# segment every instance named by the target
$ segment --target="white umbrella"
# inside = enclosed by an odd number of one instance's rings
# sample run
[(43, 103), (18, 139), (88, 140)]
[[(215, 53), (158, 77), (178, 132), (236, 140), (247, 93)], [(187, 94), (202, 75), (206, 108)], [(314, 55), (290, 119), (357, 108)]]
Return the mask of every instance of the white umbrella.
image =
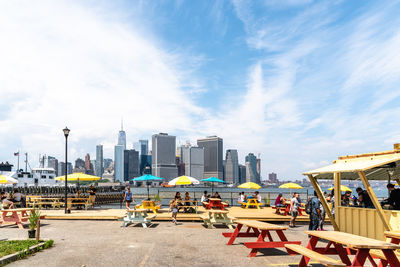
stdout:
[(18, 180), (9, 176), (4, 175), (0, 175), (0, 184), (14, 184), (18, 183)]
[(182, 176), (175, 178), (167, 183), (170, 185), (180, 185), (197, 184), (195, 185), (200, 184), (200, 181), (192, 177), (186, 176)]

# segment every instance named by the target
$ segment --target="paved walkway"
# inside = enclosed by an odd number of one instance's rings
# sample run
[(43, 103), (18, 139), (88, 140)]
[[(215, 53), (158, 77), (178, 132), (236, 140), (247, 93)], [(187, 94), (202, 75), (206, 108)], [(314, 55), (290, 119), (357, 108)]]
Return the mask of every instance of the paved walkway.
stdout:
[[(54, 247), (9, 265), (10, 266), (128, 266), (293, 266), (299, 262), (300, 256), (288, 256), (284, 249), (274, 249), (262, 250), (255, 259), (247, 257), (250, 250), (240, 244), (231, 246), (225, 245), (227, 241), (220, 233), (230, 230), (225, 228), (211, 229), (206, 229), (199, 223), (187, 222), (177, 225), (167, 222), (160, 222), (147, 229), (131, 226), (121, 229), (121, 222), (115, 221), (86, 221), (44, 220), (41, 230), (43, 238), (50, 238), (55, 240)], [(13, 226), (9, 226), (0, 228), (1, 237), (11, 239), (27, 237), (27, 229), (21, 230)], [(302, 240), (304, 245), (308, 240), (303, 231), (308, 227), (303, 225), (296, 228), (287, 230), (287, 236), (289, 240)]]

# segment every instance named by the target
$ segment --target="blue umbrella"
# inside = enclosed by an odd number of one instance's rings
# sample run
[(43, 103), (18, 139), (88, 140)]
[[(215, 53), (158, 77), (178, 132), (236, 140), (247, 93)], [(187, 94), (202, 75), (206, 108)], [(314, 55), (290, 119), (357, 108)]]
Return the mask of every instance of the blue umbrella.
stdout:
[(211, 182), (212, 184), (212, 194), (213, 192), (214, 182), (224, 183), (226, 182), (218, 178), (214, 177), (208, 177), (210, 178), (203, 179), (200, 181), (207, 182)]
[[(157, 180), (163, 180), (162, 178), (154, 176), (149, 174), (146, 174), (144, 175), (130, 180), (135, 181), (144, 181), (148, 182), (146, 181)], [(149, 196), (149, 186), (146, 182), (147, 185), (148, 199), (150, 199)]]

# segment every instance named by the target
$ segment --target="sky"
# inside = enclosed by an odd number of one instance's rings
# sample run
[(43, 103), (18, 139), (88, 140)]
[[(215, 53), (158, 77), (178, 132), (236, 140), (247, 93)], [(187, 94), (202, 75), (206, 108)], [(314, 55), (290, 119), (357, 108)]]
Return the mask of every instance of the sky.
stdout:
[(32, 167), (38, 165), (39, 153), (64, 158), (64, 139), (62, 129), (66, 126), (71, 129), (69, 139), (69, 159), (83, 158), (87, 152), (95, 158), (95, 146), (103, 143), (105, 156), (112, 158), (122, 118), (129, 148), (139, 139), (151, 139), (152, 134), (162, 132), (177, 136), (177, 144), (183, 144), (188, 140), (195, 145), (198, 138), (213, 135), (223, 137), (224, 149), (238, 149), (241, 164), (249, 152), (261, 155), (262, 180), (272, 171), (281, 179), (303, 179), (302, 172), (329, 164), (339, 156), (392, 149), (393, 144), (400, 141), (400, 3), (396, 1), (314, 1), (310, 0), (228, 1), (209, 0), (163, 1), (62, 1), (41, 0), (37, 1), (0, 1), (0, 161), (16, 162), (13, 152), (29, 153), (29, 162)]

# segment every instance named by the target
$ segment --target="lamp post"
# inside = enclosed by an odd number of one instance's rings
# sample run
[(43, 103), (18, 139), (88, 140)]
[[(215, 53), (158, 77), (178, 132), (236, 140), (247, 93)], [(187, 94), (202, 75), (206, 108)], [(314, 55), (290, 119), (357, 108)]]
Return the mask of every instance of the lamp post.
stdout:
[(67, 207), (67, 174), (68, 170), (67, 151), (67, 144), (68, 136), (70, 131), (66, 126), (63, 130), (65, 138), (65, 214), (69, 213), (68, 212)]

